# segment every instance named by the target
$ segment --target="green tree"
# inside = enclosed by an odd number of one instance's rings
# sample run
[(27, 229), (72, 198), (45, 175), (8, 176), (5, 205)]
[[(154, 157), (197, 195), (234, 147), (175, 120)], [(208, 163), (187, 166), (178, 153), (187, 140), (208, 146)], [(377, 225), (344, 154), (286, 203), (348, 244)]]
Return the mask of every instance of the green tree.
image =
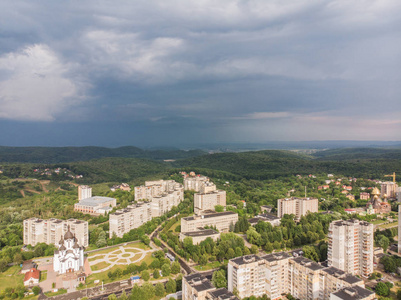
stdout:
[(257, 246), (256, 245), (252, 245), (250, 251), (252, 254), (257, 254), (259, 250)]
[(176, 291), (176, 284), (175, 280), (174, 280), (170, 278), (166, 284), (166, 292), (170, 294), (171, 293), (175, 293)]
[(383, 252), (386, 253), (387, 250), (390, 243), (390, 241), (386, 236), (382, 235), (381, 235), (379, 240), (378, 242), (379, 246), (383, 248)]
[(157, 283), (155, 286), (155, 295), (159, 297), (164, 297), (165, 293), (165, 288), (163, 284), (164, 283)]
[(150, 275), (148, 271), (146, 270), (144, 270), (141, 275), (141, 276), (144, 281), (148, 281), (150, 279)]
[(389, 288), (388, 287), (385, 283), (381, 282), (380, 282), (376, 285), (375, 290), (376, 294), (380, 296), (388, 296), (390, 292)]
[(223, 212), (224, 210), (224, 206), (220, 205), (216, 205), (215, 207), (215, 211), (218, 212)]
[(166, 277), (170, 275), (171, 271), (170, 265), (166, 263), (166, 264), (163, 265), (161, 269), (163, 277)]
[(176, 274), (180, 273), (180, 265), (178, 261), (174, 261), (171, 266), (171, 272), (172, 274)]
[(153, 273), (153, 278), (156, 279), (160, 278), (160, 273), (158, 269), (155, 269)]
[(227, 286), (227, 282), (224, 270), (217, 270), (219, 271), (215, 271), (212, 276), (212, 281), (213, 285), (217, 288), (226, 288)]
[(118, 299), (116, 295), (114, 294), (112, 294), (108, 296), (108, 300), (117, 300)]
[(33, 291), (34, 295), (38, 295), (40, 292), (40, 287), (39, 286), (34, 286), (32, 289), (32, 293)]
[(153, 285), (154, 284), (148, 283), (144, 283), (142, 286), (142, 288), (145, 300), (146, 299), (150, 299), (154, 297), (155, 295), (155, 289)]

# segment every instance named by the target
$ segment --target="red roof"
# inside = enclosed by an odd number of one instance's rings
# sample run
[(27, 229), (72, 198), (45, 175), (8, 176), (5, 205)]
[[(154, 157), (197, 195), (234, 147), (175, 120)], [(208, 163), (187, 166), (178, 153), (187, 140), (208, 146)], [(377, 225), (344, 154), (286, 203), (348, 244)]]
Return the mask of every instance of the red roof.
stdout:
[(37, 279), (39, 280), (40, 276), (40, 271), (34, 268), (31, 268), (29, 272), (25, 273), (24, 282), (27, 281), (32, 278)]

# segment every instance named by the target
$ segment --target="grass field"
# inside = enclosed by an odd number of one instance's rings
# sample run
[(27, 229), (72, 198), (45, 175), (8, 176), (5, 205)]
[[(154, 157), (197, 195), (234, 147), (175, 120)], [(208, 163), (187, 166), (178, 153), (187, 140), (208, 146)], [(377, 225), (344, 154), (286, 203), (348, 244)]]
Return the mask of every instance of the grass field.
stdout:
[(398, 226), (398, 222), (397, 221), (395, 222), (389, 223), (387, 224), (379, 225), (380, 228), (385, 229), (394, 227)]
[(103, 255), (97, 255), (95, 256), (89, 257), (88, 260), (89, 262), (94, 261), (99, 259), (103, 259), (106, 257)]
[(105, 268), (109, 266), (110, 266), (110, 264), (105, 262), (102, 262), (98, 263), (94, 265), (91, 266), (91, 270), (94, 271), (100, 270)]
[(40, 274), (40, 282), (45, 281), (47, 278), (47, 270), (43, 270), (45, 271), (41, 271)]
[[(88, 254), (88, 260), (91, 256), (92, 257), (99, 254), (107, 254), (114, 251), (119, 249), (119, 246), (118, 246), (107, 249), (101, 250)], [(143, 242), (140, 242), (136, 243), (132, 243), (125, 246), (122, 246), (127, 249), (132, 248), (139, 248), (144, 250), (148, 250), (151, 248), (142, 243)], [(116, 254), (121, 253), (121, 251), (116, 251)]]
[(15, 287), (19, 285), (23, 285), (24, 275), (25, 274), (19, 274), (19, 273), (21, 269), (19, 266), (13, 266), (4, 272), (0, 274), (0, 290), (3, 290), (8, 287)]
[(223, 265), (228, 263), (228, 261), (226, 260), (222, 263), (221, 263), (218, 261), (210, 262), (204, 266), (199, 266), (201, 265), (194, 266), (195, 269), (199, 271), (204, 271), (213, 269), (218, 268)]

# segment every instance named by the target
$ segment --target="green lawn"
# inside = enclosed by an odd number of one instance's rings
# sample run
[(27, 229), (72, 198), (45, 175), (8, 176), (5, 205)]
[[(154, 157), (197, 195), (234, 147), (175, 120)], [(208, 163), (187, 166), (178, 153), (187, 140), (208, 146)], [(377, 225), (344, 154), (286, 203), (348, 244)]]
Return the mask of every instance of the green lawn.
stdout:
[(398, 226), (398, 222), (396, 222), (398, 221), (387, 224), (379, 225), (380, 228), (385, 229), (394, 227)]
[[(111, 248), (102, 250), (103, 249), (99, 249), (99, 251), (93, 252), (89, 254), (88, 253), (88, 258), (92, 257), (99, 254), (106, 254), (115, 251), (117, 252), (115, 253), (121, 253), (121, 251), (116, 251), (117, 250), (118, 250), (120, 246), (116, 246)], [(127, 249), (134, 248), (139, 248), (145, 250), (149, 250), (150, 248), (150, 247), (141, 242), (137, 242), (139, 243), (134, 243), (123, 246), (122, 247)]]
[(226, 260), (222, 263), (218, 261), (210, 262), (208, 263), (204, 266), (199, 266), (201, 265), (194, 266), (195, 269), (199, 271), (204, 271), (213, 269), (218, 268), (223, 265), (225, 265), (229, 262)]
[(40, 274), (40, 282), (45, 281), (47, 278), (47, 270), (43, 270), (45, 271), (41, 271)]
[(91, 270), (95, 271), (103, 269), (109, 266), (110, 266), (110, 264), (105, 262), (101, 262), (94, 265), (91, 265)]
[(181, 219), (180, 219), (169, 229), (172, 230), (174, 232), (175, 232), (175, 228), (180, 225), (181, 225)]
[(19, 285), (23, 285), (24, 275), (19, 273), (21, 269), (19, 266), (13, 266), (4, 272), (0, 274), (0, 291), (3, 290), (8, 287), (15, 287)]
[(67, 292), (67, 290), (65, 289), (58, 289), (58, 291), (56, 292), (46, 292), (45, 295), (49, 297), (55, 296), (57, 295), (66, 294)]

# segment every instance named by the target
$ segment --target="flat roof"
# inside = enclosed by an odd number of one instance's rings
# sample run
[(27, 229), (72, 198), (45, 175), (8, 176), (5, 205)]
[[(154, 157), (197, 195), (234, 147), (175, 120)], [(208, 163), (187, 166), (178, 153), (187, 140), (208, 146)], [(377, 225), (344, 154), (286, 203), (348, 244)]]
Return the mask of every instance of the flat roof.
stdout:
[(194, 216), (182, 218), (183, 219), (187, 221), (191, 221), (197, 219), (204, 219), (218, 217), (228, 215), (237, 215), (239, 214), (229, 211), (225, 212), (218, 212), (204, 215), (198, 216)]
[(116, 200), (115, 198), (99, 196), (94, 196), (92, 197), (80, 200), (78, 203), (79, 205), (92, 206), (96, 206), (100, 204), (101, 203), (103, 203), (111, 201)]
[(191, 274), (184, 277), (188, 284), (199, 292), (204, 291), (215, 288), (212, 284), (207, 278), (202, 275), (198, 273), (193, 273), (195, 274)]
[(262, 258), (254, 254), (250, 254), (252, 255), (247, 255), (240, 257), (239, 257), (229, 260), (239, 265), (247, 264), (255, 262), (262, 260)]
[(308, 268), (313, 271), (320, 270), (324, 268), (324, 267), (320, 265), (314, 261), (304, 257), (300, 256), (295, 258), (294, 257), (293, 261)]
[(213, 299), (230, 300), (238, 300), (238, 299), (233, 293), (229, 291), (225, 288), (221, 288), (213, 291), (210, 291), (209, 293), (212, 297)]
[(372, 295), (374, 292), (359, 286), (354, 286), (352, 287), (347, 287), (333, 293), (333, 294), (341, 299), (346, 300), (352, 300), (363, 299)]
[(274, 253), (268, 254), (264, 256), (262, 256), (262, 258), (269, 262), (278, 261), (284, 259), (286, 259), (292, 257), (291, 255), (285, 252), (277, 252), (279, 253)]
[(333, 276), (342, 280), (350, 284), (354, 284), (363, 280), (359, 278), (343, 271), (335, 267), (329, 267), (322, 270), (322, 271)]
[(204, 229), (204, 230), (189, 232), (182, 232), (180, 233), (186, 236), (191, 237), (207, 236), (212, 235), (219, 234), (218, 232), (212, 229)]

